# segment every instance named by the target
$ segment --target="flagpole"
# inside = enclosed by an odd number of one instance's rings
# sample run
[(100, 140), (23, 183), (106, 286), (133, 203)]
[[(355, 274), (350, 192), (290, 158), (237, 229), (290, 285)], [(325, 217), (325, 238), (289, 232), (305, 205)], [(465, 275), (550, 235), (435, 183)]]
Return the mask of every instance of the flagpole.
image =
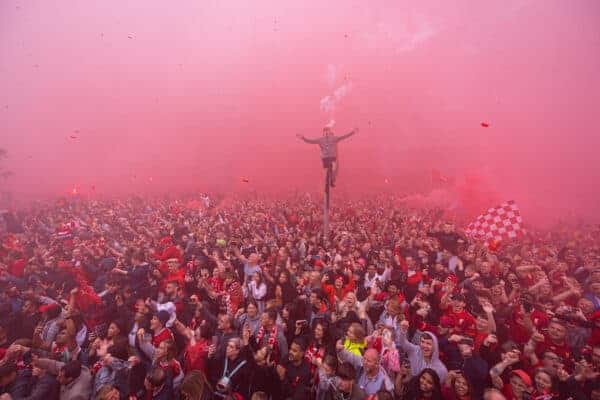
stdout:
[(324, 203), (323, 228), (324, 238), (324, 242), (327, 238), (329, 226), (329, 213), (330, 191), (330, 184), (329, 180), (330, 168), (326, 172), (325, 182)]

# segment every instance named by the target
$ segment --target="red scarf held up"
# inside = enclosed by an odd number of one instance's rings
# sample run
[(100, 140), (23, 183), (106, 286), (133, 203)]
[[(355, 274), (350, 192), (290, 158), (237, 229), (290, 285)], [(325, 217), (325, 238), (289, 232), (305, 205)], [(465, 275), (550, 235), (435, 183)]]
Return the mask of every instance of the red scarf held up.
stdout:
[[(277, 362), (279, 361), (279, 352), (277, 338), (277, 326), (275, 323), (269, 334), (269, 337), (267, 341), (267, 346), (272, 349), (272, 361)], [(265, 330), (262, 324), (258, 332), (257, 339), (257, 344), (261, 347), (265, 334)]]

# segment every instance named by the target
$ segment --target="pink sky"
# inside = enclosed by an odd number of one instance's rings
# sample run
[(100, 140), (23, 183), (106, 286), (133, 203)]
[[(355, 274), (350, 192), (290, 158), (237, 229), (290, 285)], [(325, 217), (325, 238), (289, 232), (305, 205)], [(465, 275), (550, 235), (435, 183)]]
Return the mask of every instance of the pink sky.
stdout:
[[(64, 194), (73, 187), (107, 193), (254, 188), (260, 190), (299, 189), (319, 190), (321, 173), (317, 148), (299, 142), (294, 135), (317, 136), (332, 117), (339, 135), (359, 126), (360, 134), (341, 145), (340, 192), (367, 193), (378, 189), (404, 191), (423, 187), (432, 167), (460, 180), (467, 173), (480, 175), (501, 200), (515, 199), (528, 214), (546, 218), (550, 213), (575, 211), (600, 220), (600, 161), (596, 154), (600, 140), (596, 120), (600, 103), (600, 3), (593, 0), (571, 2), (534, 0), (482, 1), (202, 1), (106, 0), (101, 2), (22, 0), (0, 1), (0, 145), (10, 153), (5, 164), (16, 174), (7, 184), (18, 197)], [(321, 100), (338, 89), (339, 100), (325, 111), (320, 108)], [(242, 186), (241, 177), (251, 180)]]

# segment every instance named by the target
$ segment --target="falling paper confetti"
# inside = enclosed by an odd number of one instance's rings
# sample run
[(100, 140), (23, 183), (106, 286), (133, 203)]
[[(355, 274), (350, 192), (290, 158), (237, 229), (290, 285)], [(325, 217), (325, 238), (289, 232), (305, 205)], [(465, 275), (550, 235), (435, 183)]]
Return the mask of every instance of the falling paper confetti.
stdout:
[(128, 37), (129, 39), (133, 39), (134, 37), (134, 35), (133, 34), (129, 34)]
[(481, 122), (481, 126), (485, 128), (489, 127), (489, 123), (485, 122)]
[(389, 179), (385, 178), (387, 179), (384, 179), (384, 182), (387, 184), (389, 184)]
[(77, 136), (73, 135), (68, 136), (72, 139), (77, 139)]
[(245, 178), (242, 178), (242, 182), (247, 183), (249, 183), (249, 179)]

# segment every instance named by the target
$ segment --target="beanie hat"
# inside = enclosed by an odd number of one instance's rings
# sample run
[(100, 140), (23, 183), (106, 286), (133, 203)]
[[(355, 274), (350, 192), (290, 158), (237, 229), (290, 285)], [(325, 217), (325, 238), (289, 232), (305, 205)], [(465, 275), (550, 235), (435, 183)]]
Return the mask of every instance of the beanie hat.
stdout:
[(520, 369), (516, 369), (511, 372), (511, 375), (516, 375), (528, 386), (532, 386), (532, 381), (530, 377), (524, 370)]

